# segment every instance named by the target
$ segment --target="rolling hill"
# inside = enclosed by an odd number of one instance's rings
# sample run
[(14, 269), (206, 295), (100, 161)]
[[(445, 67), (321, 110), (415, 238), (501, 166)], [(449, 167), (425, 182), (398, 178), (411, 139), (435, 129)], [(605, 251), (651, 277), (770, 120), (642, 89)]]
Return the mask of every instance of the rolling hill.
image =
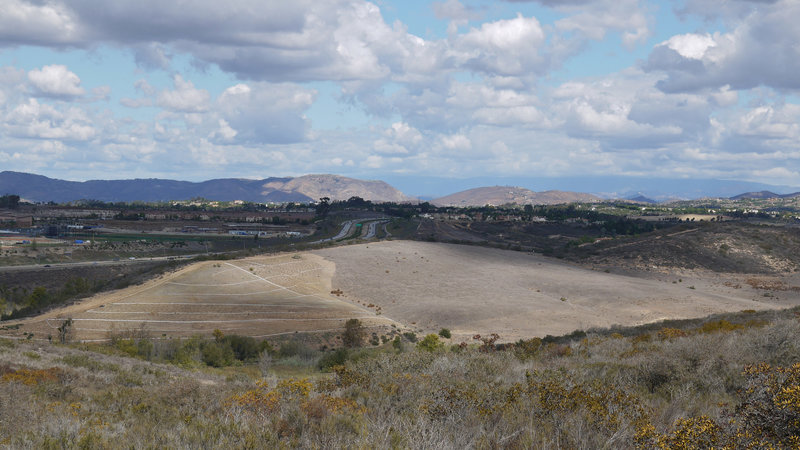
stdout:
[(63, 202), (87, 199), (106, 201), (158, 201), (185, 200), (198, 197), (222, 201), (241, 200), (259, 202), (297, 202), (314, 201), (322, 197), (328, 197), (334, 200), (344, 200), (356, 196), (373, 201), (385, 201), (400, 202), (414, 200), (383, 181), (362, 180), (333, 175), (307, 175), (299, 177), (271, 178), (256, 180), (231, 178), (194, 182), (159, 179), (96, 180), (79, 182), (55, 179), (39, 175), (17, 172), (5, 171), (0, 173), (0, 193), (16, 194), (28, 201), (48, 201)]
[(585, 202), (600, 201), (600, 198), (591, 194), (552, 190), (540, 192), (536, 192), (520, 187), (500, 186), (483, 187), (466, 190), (432, 200), (430, 203), (441, 206), (472, 206), (499, 205), (515, 203), (520, 205), (527, 204), (555, 204), (577, 202)]
[(752, 199), (759, 199), (782, 198), (792, 198), (800, 196), (800, 192), (798, 192), (787, 194), (779, 194), (769, 191), (759, 191), (757, 192), (748, 192), (737, 195), (730, 198), (731, 200)]

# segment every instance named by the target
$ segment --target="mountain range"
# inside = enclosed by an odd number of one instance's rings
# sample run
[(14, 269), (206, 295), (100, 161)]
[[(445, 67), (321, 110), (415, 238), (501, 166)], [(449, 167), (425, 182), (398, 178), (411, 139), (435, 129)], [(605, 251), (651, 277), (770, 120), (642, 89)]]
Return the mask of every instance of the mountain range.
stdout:
[[(197, 197), (222, 201), (241, 200), (255, 202), (310, 202), (325, 197), (335, 200), (346, 200), (354, 196), (377, 202), (415, 202), (419, 199), (405, 194), (385, 181), (375, 180), (364, 180), (329, 174), (307, 175), (296, 177), (274, 177), (259, 179), (227, 178), (196, 182), (159, 179), (94, 180), (80, 182), (55, 179), (40, 175), (3, 170), (0, 174), (0, 194), (17, 194), (25, 200), (35, 202), (65, 202), (90, 199), (111, 202), (190, 200)], [(595, 194), (565, 190), (548, 190), (537, 192), (524, 187), (494, 186), (464, 189), (469, 180), (453, 180), (439, 179), (440, 191), (465, 190), (436, 198), (428, 196), (421, 197), (438, 206), (474, 206), (515, 204), (549, 204), (598, 201), (608, 197), (646, 203), (679, 198), (674, 195), (650, 196), (644, 192), (619, 189), (630, 196), (594, 190)], [(737, 199), (798, 198), (800, 193), (777, 194), (771, 190), (754, 190), (736, 195), (719, 195), (736, 187), (759, 187), (766, 186), (752, 183), (705, 180), (694, 180), (696, 194), (687, 198), (713, 197)], [(650, 180), (668, 190), (677, 185), (675, 180)], [(411, 184), (406, 180), (402, 184), (407, 188), (418, 190), (427, 183)], [(586, 180), (574, 180), (576, 188), (585, 187)], [(528, 182), (543, 184), (548, 180), (536, 178)], [(634, 179), (627, 179), (631, 186), (644, 184)], [(554, 186), (563, 186), (565, 181), (553, 181)], [(789, 193), (789, 188), (773, 186)], [(605, 187), (612, 187), (613, 183), (605, 182)], [(703, 194), (703, 187), (709, 190)]]
[(747, 199), (759, 199), (782, 198), (791, 198), (800, 197), (800, 192), (791, 193), (787, 194), (779, 194), (769, 191), (759, 191), (757, 192), (748, 192), (744, 193), (731, 197), (732, 200)]
[(0, 173), (0, 194), (16, 194), (27, 201), (42, 202), (64, 202), (88, 199), (113, 202), (186, 200), (199, 197), (222, 201), (242, 200), (256, 202), (301, 202), (316, 201), (324, 196), (334, 200), (346, 200), (354, 196), (377, 202), (402, 202), (415, 200), (382, 181), (361, 180), (334, 175), (307, 175), (299, 177), (269, 178), (257, 180), (231, 178), (194, 182), (159, 179), (93, 180), (82, 182), (60, 180), (27, 173), (5, 171)]

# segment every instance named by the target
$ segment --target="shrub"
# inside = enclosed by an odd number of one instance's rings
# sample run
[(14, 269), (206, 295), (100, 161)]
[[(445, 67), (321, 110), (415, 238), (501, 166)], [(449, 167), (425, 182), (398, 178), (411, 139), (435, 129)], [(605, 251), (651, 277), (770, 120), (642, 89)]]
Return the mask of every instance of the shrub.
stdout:
[(395, 337), (392, 341), (392, 345), (394, 349), (399, 351), (402, 350), (402, 341), (400, 336), (395, 336)]
[(333, 366), (343, 365), (347, 360), (349, 353), (346, 348), (341, 348), (326, 354), (319, 360), (318, 367), (322, 370), (328, 372)]
[(413, 332), (409, 332), (404, 332), (403, 335), (409, 342), (416, 343), (418, 339), (417, 340), (417, 335)]
[(535, 356), (542, 347), (542, 340), (537, 337), (526, 340), (521, 339), (514, 345), (515, 354), (519, 359), (523, 360), (531, 358)]
[(444, 343), (440, 341), (438, 334), (427, 334), (417, 345), (417, 349), (432, 352), (437, 351), (444, 348)]
[(349, 319), (345, 324), (345, 330), (342, 336), (343, 343), (345, 347), (352, 348), (361, 346), (366, 333), (360, 320), (356, 319)]
[(449, 339), (451, 338), (451, 334), (450, 330), (446, 328), (443, 328), (439, 331), (438, 335), (444, 338)]
[(235, 357), (233, 350), (229, 346), (219, 342), (211, 341), (213, 342), (204, 342), (201, 348), (202, 359), (205, 364), (214, 367), (223, 367), (232, 364)]
[(258, 342), (253, 337), (236, 335), (229, 335), (223, 337), (220, 342), (230, 347), (234, 354), (236, 359), (243, 361), (255, 360), (259, 355), (261, 349)]

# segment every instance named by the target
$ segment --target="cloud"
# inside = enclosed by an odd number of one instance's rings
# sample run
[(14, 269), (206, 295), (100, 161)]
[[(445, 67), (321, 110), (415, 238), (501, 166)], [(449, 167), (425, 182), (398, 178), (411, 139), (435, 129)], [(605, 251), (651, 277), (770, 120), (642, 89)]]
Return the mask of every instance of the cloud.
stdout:
[(157, 99), (157, 104), (162, 107), (171, 111), (194, 113), (204, 112), (208, 110), (210, 98), (210, 94), (205, 89), (196, 89), (191, 81), (184, 80), (180, 74), (173, 75), (174, 90), (164, 90), (159, 93)]
[(465, 25), (472, 20), (476, 20), (481, 18), (481, 14), (473, 8), (465, 5), (458, 0), (447, 0), (445, 1), (433, 2), (431, 6), (436, 17), (440, 19), (447, 19), (451, 21), (448, 32), (452, 34), (457, 32), (457, 27)]
[(505, 0), (512, 3), (535, 2), (569, 15), (556, 21), (556, 28), (561, 31), (576, 32), (579, 36), (578, 41), (585, 39), (602, 40), (609, 31), (617, 31), (622, 33), (622, 40), (625, 45), (630, 48), (645, 41), (650, 35), (650, 21), (640, 0)]
[(305, 140), (311, 124), (303, 113), (312, 105), (317, 92), (292, 84), (251, 83), (247, 84), (241, 83), (226, 89), (215, 102), (215, 112), (237, 133), (229, 139), (242, 143), (256, 144), (261, 143), (285, 144)]
[(8, 136), (41, 139), (49, 139), (73, 141), (86, 141), (95, 137), (97, 133), (89, 116), (82, 109), (71, 107), (62, 111), (51, 105), (43, 104), (32, 98), (25, 103), (18, 105), (6, 114), (3, 126)]
[(133, 48), (135, 60), (137, 66), (148, 69), (155, 69), (170, 70), (172, 56), (164, 46), (158, 43), (149, 43), (134, 46)]
[(545, 34), (538, 20), (534, 17), (524, 17), (519, 13), (516, 18), (508, 20), (501, 20), (482, 24), (480, 28), (473, 28), (468, 32), (458, 37), (453, 46), (453, 55), (460, 65), (467, 67), (479, 72), (483, 72), (494, 75), (523, 75), (530, 72), (541, 73), (548, 67), (546, 58), (542, 56), (540, 51), (545, 39)]
[(69, 45), (81, 41), (82, 37), (74, 12), (64, 2), (36, 2), (21, 0), (0, 0), (0, 26), (0, 44), (11, 45), (51, 45), (58, 46)]
[(31, 70), (28, 74), (28, 78), (31, 84), (35, 89), (38, 96), (55, 97), (75, 97), (85, 95), (85, 90), (80, 85), (81, 81), (79, 77), (74, 73), (68, 70), (66, 66), (62, 65), (47, 65), (39, 69)]
[(655, 47), (642, 67), (647, 71), (664, 73), (665, 77), (658, 85), (664, 92), (688, 92), (727, 87), (733, 90), (746, 90), (762, 85), (782, 90), (800, 90), (800, 79), (796, 75), (800, 70), (800, 29), (795, 25), (800, 19), (800, 3), (791, 1), (765, 2), (755, 7), (755, 2), (739, 2), (733, 3), (740, 6), (746, 4), (751, 12), (731, 25), (731, 29), (728, 33), (704, 34), (695, 33), (675, 36)]

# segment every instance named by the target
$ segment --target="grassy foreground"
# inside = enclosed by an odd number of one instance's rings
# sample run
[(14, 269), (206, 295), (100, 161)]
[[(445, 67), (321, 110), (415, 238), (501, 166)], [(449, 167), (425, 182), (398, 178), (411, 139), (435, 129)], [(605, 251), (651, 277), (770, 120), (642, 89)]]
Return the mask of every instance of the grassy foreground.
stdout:
[(469, 345), (454, 345), (432, 334), (416, 343), (396, 341), (378, 348), (337, 354), (345, 362), (321, 373), (319, 360), (330, 361), (332, 352), (263, 353), (259, 361), (214, 369), (201, 363), (165, 364), (123, 356), (116, 349), (0, 340), (0, 446), (16, 448), (585, 448), (799, 448), (800, 440), (800, 309), (768, 313), (747, 313), (646, 327), (574, 333), (569, 337), (527, 340), (497, 348), (488, 337)]

